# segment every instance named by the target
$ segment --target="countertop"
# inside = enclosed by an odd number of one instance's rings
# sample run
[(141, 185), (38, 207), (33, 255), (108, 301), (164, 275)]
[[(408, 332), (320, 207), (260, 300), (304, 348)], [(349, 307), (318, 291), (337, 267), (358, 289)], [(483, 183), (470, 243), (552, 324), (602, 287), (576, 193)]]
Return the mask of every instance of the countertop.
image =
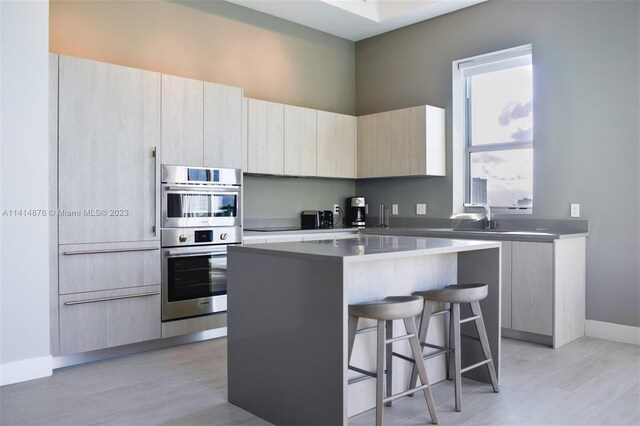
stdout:
[(481, 249), (500, 248), (499, 242), (442, 238), (377, 235), (356, 235), (352, 238), (320, 240), (314, 241), (276, 243), (268, 243), (244, 246), (229, 246), (228, 251), (231, 256), (233, 252), (239, 252), (308, 258), (313, 258), (328, 261), (341, 261), (348, 262), (385, 259), (477, 250)]
[(500, 229), (496, 230), (441, 228), (407, 227), (396, 227), (386, 228), (368, 227), (366, 228), (348, 228), (314, 229), (279, 231), (270, 232), (246, 231), (242, 234), (246, 237), (263, 238), (279, 235), (298, 235), (322, 233), (334, 234), (339, 233), (355, 233), (373, 235), (427, 237), (480, 240), (538, 242), (552, 242), (557, 239), (583, 237), (588, 236), (588, 232), (582, 232), (551, 230), (514, 230)]

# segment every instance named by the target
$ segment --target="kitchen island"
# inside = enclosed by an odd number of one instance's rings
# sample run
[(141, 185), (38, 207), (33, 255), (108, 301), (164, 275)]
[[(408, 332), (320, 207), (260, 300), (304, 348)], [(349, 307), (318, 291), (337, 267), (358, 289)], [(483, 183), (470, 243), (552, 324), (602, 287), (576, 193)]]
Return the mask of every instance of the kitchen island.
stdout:
[[(482, 282), (489, 284), (489, 295), (481, 304), (497, 373), (500, 378), (500, 243), (436, 238), (361, 235), (354, 238), (230, 247), (228, 253), (228, 397), (230, 402), (275, 424), (346, 424), (349, 417), (375, 406), (375, 380), (363, 377), (347, 369), (347, 308), (349, 304), (381, 299), (393, 295), (408, 295), (414, 291), (441, 288), (454, 283)], [(351, 364), (371, 371), (375, 370), (375, 332), (357, 335)], [(412, 365), (394, 358), (394, 394), (406, 388)], [(480, 344), (472, 339), (465, 339), (462, 352), (463, 366), (482, 360)], [(431, 384), (446, 379), (445, 362), (442, 356), (428, 360), (427, 366)], [(432, 322), (428, 340), (437, 344), (445, 343), (443, 318), (439, 317)], [(467, 372), (466, 377), (489, 382), (488, 375), (484, 368)], [(410, 354), (404, 341), (393, 346), (396, 352)], [(468, 322), (462, 329), (463, 335), (476, 336)], [(404, 327), (398, 321), (394, 326), (394, 335), (404, 333)], [(463, 305), (463, 317), (470, 315)]]

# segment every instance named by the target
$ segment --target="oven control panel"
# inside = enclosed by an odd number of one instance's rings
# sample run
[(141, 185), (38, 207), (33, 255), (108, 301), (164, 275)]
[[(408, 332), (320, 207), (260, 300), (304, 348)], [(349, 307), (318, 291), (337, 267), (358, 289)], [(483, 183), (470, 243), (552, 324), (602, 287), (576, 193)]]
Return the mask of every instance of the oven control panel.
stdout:
[(224, 244), (229, 244), (240, 243), (242, 239), (241, 227), (216, 227), (212, 228), (180, 228), (162, 229), (161, 242), (162, 247), (196, 246), (199, 245)]

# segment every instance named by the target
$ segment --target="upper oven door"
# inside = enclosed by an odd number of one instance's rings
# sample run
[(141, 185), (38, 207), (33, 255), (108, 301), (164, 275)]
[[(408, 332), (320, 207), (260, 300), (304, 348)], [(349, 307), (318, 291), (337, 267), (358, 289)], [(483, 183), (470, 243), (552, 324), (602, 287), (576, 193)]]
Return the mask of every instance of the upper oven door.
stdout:
[(207, 185), (178, 185), (164, 184), (162, 194), (162, 227), (167, 228), (214, 226), (241, 226), (240, 197), (240, 187), (231, 186), (227, 187)]

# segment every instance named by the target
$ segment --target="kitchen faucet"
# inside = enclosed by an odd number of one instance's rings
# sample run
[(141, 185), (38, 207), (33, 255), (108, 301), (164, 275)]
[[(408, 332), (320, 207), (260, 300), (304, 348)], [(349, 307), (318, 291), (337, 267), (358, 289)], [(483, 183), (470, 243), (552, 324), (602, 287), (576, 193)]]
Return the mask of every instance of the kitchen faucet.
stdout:
[(496, 226), (496, 222), (494, 218), (492, 217), (491, 210), (489, 205), (484, 203), (465, 203), (464, 206), (467, 207), (482, 207), (485, 209), (486, 217), (484, 229), (494, 229)]

